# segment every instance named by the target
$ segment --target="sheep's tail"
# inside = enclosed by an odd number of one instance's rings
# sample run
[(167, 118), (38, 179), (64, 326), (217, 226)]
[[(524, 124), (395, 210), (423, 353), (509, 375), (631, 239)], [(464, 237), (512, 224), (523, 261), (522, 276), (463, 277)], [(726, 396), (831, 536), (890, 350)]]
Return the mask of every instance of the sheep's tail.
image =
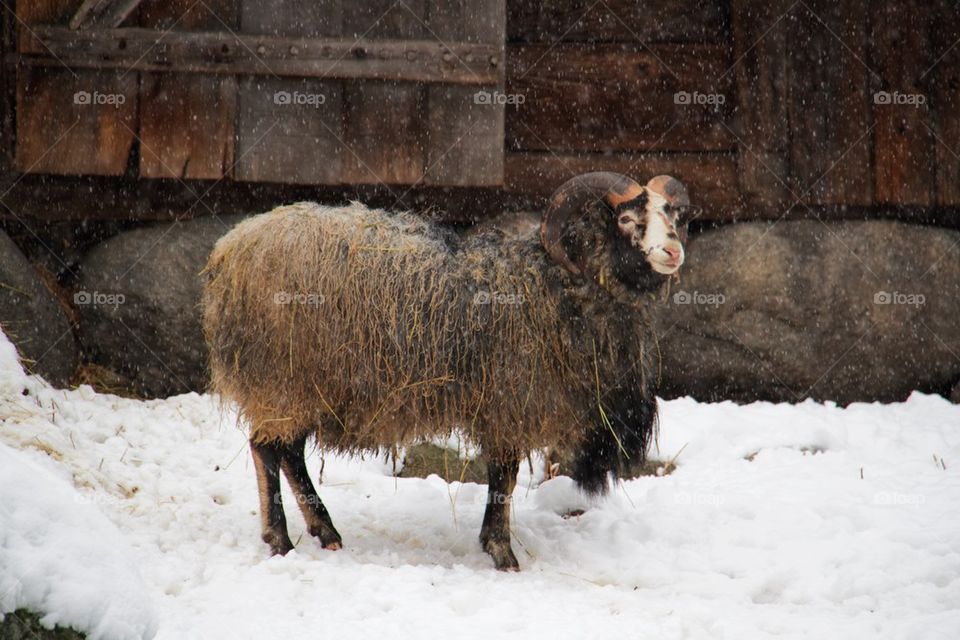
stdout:
[(636, 468), (643, 463), (656, 430), (657, 420), (657, 403), (652, 393), (647, 399), (637, 394), (625, 399), (625, 407), (609, 407), (604, 411), (605, 417), (601, 418), (601, 424), (586, 435), (580, 448), (576, 453), (573, 465), (573, 478), (584, 492), (592, 495), (603, 494), (608, 490), (608, 477), (611, 472), (617, 475), (629, 468)]

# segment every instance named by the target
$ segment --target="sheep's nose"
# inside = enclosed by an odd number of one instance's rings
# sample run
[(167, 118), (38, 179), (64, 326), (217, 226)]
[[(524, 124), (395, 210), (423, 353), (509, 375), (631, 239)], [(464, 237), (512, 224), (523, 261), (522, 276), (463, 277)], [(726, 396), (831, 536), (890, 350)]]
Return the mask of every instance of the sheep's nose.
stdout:
[(680, 259), (681, 251), (678, 247), (668, 246), (664, 246), (663, 251), (668, 254), (673, 261), (677, 261)]

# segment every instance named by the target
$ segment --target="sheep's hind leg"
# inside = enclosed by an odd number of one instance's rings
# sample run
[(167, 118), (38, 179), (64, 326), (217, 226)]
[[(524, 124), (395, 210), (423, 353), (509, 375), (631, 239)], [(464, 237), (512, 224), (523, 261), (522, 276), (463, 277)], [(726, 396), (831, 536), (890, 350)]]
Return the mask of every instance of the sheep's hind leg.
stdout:
[(327, 510), (320, 498), (309, 476), (304, 457), (304, 449), (305, 439), (300, 440), (282, 448), (281, 453), (281, 465), (285, 475), (296, 497), (310, 534), (318, 538), (325, 549), (333, 550), (342, 549), (342, 539), (334, 526)]
[(512, 494), (516, 484), (516, 477), (519, 470), (519, 459), (506, 462), (488, 462), (488, 497), (480, 535), (480, 541), (484, 550), (491, 556), (498, 570), (509, 571), (519, 571), (519, 564), (511, 548), (510, 519), (510, 503)]
[(262, 540), (269, 545), (274, 555), (284, 555), (294, 548), (288, 534), (281, 498), (279, 473), (280, 469), (280, 454), (276, 444), (257, 444), (251, 441), (251, 449), (258, 482), (262, 531)]

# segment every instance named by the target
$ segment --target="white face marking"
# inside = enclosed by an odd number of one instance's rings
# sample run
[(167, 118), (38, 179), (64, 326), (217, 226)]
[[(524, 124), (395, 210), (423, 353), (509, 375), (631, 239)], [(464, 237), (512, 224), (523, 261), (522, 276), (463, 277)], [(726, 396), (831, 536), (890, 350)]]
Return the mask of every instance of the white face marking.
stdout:
[(676, 230), (670, 214), (666, 213), (667, 201), (663, 195), (647, 188), (648, 201), (645, 214), (645, 232), (639, 243), (639, 248), (646, 256), (653, 270), (659, 273), (667, 275), (675, 273), (681, 266), (685, 257), (682, 244), (670, 235), (676, 236)]

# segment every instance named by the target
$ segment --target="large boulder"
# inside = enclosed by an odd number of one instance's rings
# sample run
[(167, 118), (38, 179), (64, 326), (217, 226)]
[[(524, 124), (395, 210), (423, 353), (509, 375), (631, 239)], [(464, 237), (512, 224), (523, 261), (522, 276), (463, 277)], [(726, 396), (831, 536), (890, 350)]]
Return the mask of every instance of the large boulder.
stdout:
[(46, 285), (37, 271), (8, 236), (0, 230), (0, 327), (16, 346), (27, 369), (42, 376), (53, 385), (62, 387), (68, 384), (77, 367), (78, 361), (78, 350), (65, 309)]
[(206, 350), (201, 327), (199, 307), (202, 285), (199, 275), (217, 239), (241, 220), (242, 216), (204, 218), (131, 230), (110, 238), (90, 251), (81, 263), (81, 278), (74, 294), (74, 301), (80, 313), (80, 338), (86, 357), (94, 363), (125, 376), (133, 386), (133, 391), (147, 397), (161, 397), (191, 391), (203, 391), (207, 385)]
[[(960, 377), (960, 232), (886, 221), (822, 223), (816, 220), (773, 223), (741, 223), (702, 233), (692, 239), (680, 282), (673, 285), (659, 316), (660, 350), (663, 356), (661, 392), (665, 397), (689, 395), (701, 400), (754, 400), (795, 401), (808, 397), (839, 402), (903, 400), (913, 389), (948, 394)], [(215, 241), (243, 217), (209, 218), (124, 232), (98, 246), (86, 256), (76, 297), (81, 315), (81, 339), (89, 359), (132, 380), (136, 391), (147, 396), (162, 396), (206, 388), (205, 348), (200, 325), (200, 272)]]
[(666, 397), (690, 395), (700, 400), (789, 401), (811, 398), (848, 403), (854, 401), (898, 401), (917, 390), (947, 394), (960, 378), (960, 232), (888, 221), (809, 222), (741, 223), (702, 233), (692, 240), (680, 282), (673, 285), (658, 321), (663, 364), (661, 393)]

